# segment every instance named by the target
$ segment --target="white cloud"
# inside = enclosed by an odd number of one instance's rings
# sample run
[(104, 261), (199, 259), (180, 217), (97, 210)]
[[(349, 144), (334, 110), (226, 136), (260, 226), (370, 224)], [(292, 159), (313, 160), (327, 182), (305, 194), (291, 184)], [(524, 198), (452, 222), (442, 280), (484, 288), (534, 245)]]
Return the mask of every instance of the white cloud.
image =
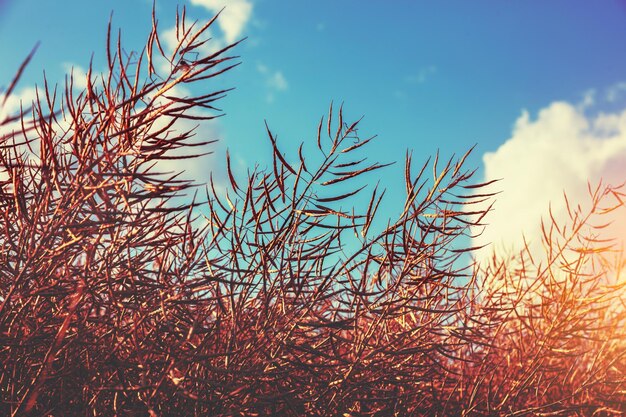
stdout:
[[(0, 121), (2, 121), (8, 116), (13, 116), (18, 114), (21, 106), (25, 110), (29, 109), (37, 99), (37, 91), (39, 91), (39, 96), (42, 100), (43, 106), (45, 112), (46, 106), (45, 91), (43, 87), (28, 86), (22, 89), (8, 97), (4, 107), (0, 109)], [(62, 64), (62, 67), (67, 74), (72, 76), (73, 91), (76, 96), (87, 87), (87, 70), (76, 64), (67, 62)], [(22, 128), (20, 120), (0, 126), (0, 135), (9, 134), (12, 132), (21, 132)], [(61, 133), (70, 129), (70, 123), (61, 117), (56, 117), (53, 126), (57, 132)], [(55, 85), (51, 84), (48, 86), (52, 91)], [(28, 111), (26, 117), (27, 121), (31, 115)], [(64, 85), (62, 82), (59, 90), (63, 90)], [(59, 105), (58, 94), (56, 104)], [(0, 100), (4, 100), (4, 96), (0, 96)]]
[[(207, 56), (213, 54), (226, 46), (224, 42), (220, 39), (213, 36), (209, 28), (208, 30), (203, 33), (203, 39), (211, 38), (209, 41), (195, 48), (195, 50)], [(166, 48), (166, 52), (172, 53), (179, 43), (176, 33), (176, 27), (173, 26), (159, 34), (159, 39), (164, 42)], [(192, 23), (187, 21), (185, 26), (190, 27)]]
[[(8, 97), (4, 107), (0, 108), (0, 122), (8, 116), (15, 115), (20, 111), (20, 105), (26, 110), (37, 100), (37, 89), (35, 86), (23, 87), (19, 92), (15, 92)], [(61, 66), (67, 75), (72, 75), (72, 83), (75, 95), (79, 93), (87, 87), (87, 70), (80, 65), (69, 62), (64, 62)], [(6, 134), (14, 130), (21, 131), (21, 122), (15, 122), (0, 127), (0, 134)], [(69, 124), (60, 118), (56, 119), (58, 129), (63, 130), (69, 129)], [(45, 104), (45, 90), (40, 85), (39, 90), (39, 96)], [(65, 83), (63, 81), (58, 89), (62, 91)], [(54, 82), (49, 85), (52, 90), (54, 87)], [(4, 95), (0, 95), (0, 100), (4, 100)], [(57, 97), (57, 105), (60, 104)]]
[[(193, 54), (190, 53), (183, 58), (190, 60), (209, 56), (222, 49), (226, 46), (225, 42), (218, 37), (213, 36), (209, 28), (208, 30), (203, 33), (202, 40), (210, 38), (210, 40), (199, 46), (195, 49)], [(173, 26), (159, 33), (159, 38), (163, 45), (166, 53), (171, 55), (179, 43), (176, 32), (176, 26)], [(165, 74), (166, 74), (173, 70), (171, 63), (166, 60), (161, 58), (160, 54), (154, 54), (159, 70)], [(190, 27), (193, 22), (186, 21), (186, 27)], [(190, 56), (192, 55), (199, 55), (197, 56)]]
[[(4, 120), (8, 116), (14, 115), (19, 111), (21, 106), (25, 109), (29, 108), (32, 104), (36, 97), (36, 91), (35, 87), (29, 87), (23, 89), (18, 93), (11, 94), (7, 99), (4, 107), (0, 108), (0, 121)], [(4, 126), (3, 129), (6, 133), (7, 126)], [(4, 101), (4, 94), (0, 98), (0, 99)]]
[(268, 85), (269, 86), (274, 89), (280, 91), (284, 91), (288, 89), (288, 83), (281, 71), (276, 71), (269, 77), (267, 81)]
[(66, 62), (61, 65), (67, 75), (71, 74), (73, 79), (73, 84), (74, 88), (78, 91), (85, 89), (87, 86), (87, 75), (88, 71), (80, 65), (69, 62)]
[[(189, 159), (178, 159), (160, 160), (154, 168), (155, 172), (183, 173), (178, 179), (192, 180), (197, 184), (205, 184), (209, 182), (211, 173), (218, 176), (217, 180), (221, 182), (223, 176), (216, 172), (217, 162), (223, 152), (222, 140), (215, 143), (201, 146), (178, 148), (167, 155), (172, 156), (182, 156), (212, 152), (211, 154)], [(187, 142), (191, 144), (215, 140), (221, 136), (218, 120), (200, 120), (180, 119), (176, 120), (169, 128), (165, 135), (173, 136), (189, 131), (193, 131), (193, 137)], [(167, 93), (175, 97), (186, 97), (192, 95), (185, 87), (175, 86)], [(170, 123), (172, 118), (163, 116), (156, 120), (150, 131), (158, 131)], [(193, 110), (188, 114), (199, 116), (206, 116), (207, 112), (203, 110)], [(168, 103), (168, 98), (162, 97), (157, 100), (157, 105)]]
[(257, 71), (262, 74), (266, 74), (269, 73), (269, 69), (266, 65), (262, 63), (258, 63), (257, 66)]
[(252, 15), (253, 6), (251, 2), (247, 0), (190, 0), (191, 4), (203, 7), (212, 13), (216, 13), (223, 9), (223, 10), (217, 22), (224, 35), (226, 42), (231, 43), (240, 39), (244, 30)]
[[(540, 111), (534, 121), (525, 110), (516, 122), (511, 137), (495, 151), (484, 154), (485, 180), (502, 179), (493, 188), (503, 191), (497, 196), (493, 211), (484, 219), (488, 225), (484, 232), (475, 242), (480, 245), (494, 242), (491, 247), (476, 254), (480, 261), (494, 249), (497, 254), (504, 255), (522, 249), (522, 233), (535, 253), (541, 253), (541, 218), (548, 220), (549, 206), (557, 221), (564, 222), (569, 218), (563, 192), (567, 195), (570, 205), (574, 207), (580, 203), (583, 208), (590, 202), (588, 183), (594, 188), (601, 179), (604, 185), (620, 186), (626, 179), (626, 110), (590, 117), (584, 114), (584, 106), (576, 106), (566, 102), (555, 102)], [(616, 237), (622, 239), (626, 234), (626, 210), (623, 206), (612, 214), (613, 225), (606, 229), (606, 237)]]
[[(182, 173), (177, 179), (192, 180), (198, 185), (206, 184), (209, 180), (212, 171), (218, 188), (222, 188), (223, 174), (215, 169), (218, 164), (218, 160), (224, 152), (222, 141), (200, 147), (185, 147), (172, 151), (169, 156), (180, 156), (212, 152), (211, 154), (189, 159), (182, 159), (160, 160), (151, 171), (156, 172)], [(188, 143), (196, 143), (214, 140), (221, 136), (218, 120), (201, 121), (186, 119), (178, 119), (169, 128), (167, 135), (171, 136), (193, 130), (193, 136)], [(9, 96), (5, 105), (0, 110), (0, 122), (8, 116), (18, 114), (21, 105), (25, 110), (29, 108), (36, 99), (36, 87), (27, 87)], [(63, 65), (69, 73), (73, 69), (75, 89), (79, 92), (86, 86), (86, 70), (78, 66), (67, 63)], [(0, 126), (0, 137), (15, 133), (17, 142), (21, 142), (21, 123), (17, 121)], [(37, 161), (39, 157), (39, 141), (32, 141), (29, 147), (23, 145), (18, 148), (24, 156), (32, 161)], [(61, 135), (72, 128), (69, 120), (58, 117), (55, 126), (58, 135)], [(168, 125), (172, 118), (164, 117), (156, 119), (150, 131), (157, 131)], [(176, 86), (170, 90), (169, 94), (176, 97), (184, 97), (192, 95), (182, 86)], [(0, 168), (0, 180), (6, 180), (8, 174)], [(196, 115), (207, 115), (206, 111), (198, 110), (189, 113)], [(167, 98), (160, 98), (157, 104), (168, 102)], [(39, 93), (40, 97), (44, 97), (44, 92), (40, 89)], [(5, 99), (0, 93), (0, 101)], [(27, 120), (31, 114), (27, 113)], [(193, 190), (187, 194), (192, 194)]]
[(176, 34), (177, 29), (175, 25), (169, 28), (160, 32), (159, 35), (159, 40), (164, 44), (166, 53), (170, 53), (171, 54), (178, 44), (179, 40)]
[(426, 82), (429, 78), (437, 72), (437, 67), (434, 65), (430, 65), (426, 67), (420, 68), (418, 72), (412, 75), (405, 77), (405, 81), (410, 84), (422, 84)]
[(281, 71), (274, 71), (262, 63), (257, 63), (257, 71), (264, 76), (266, 87), (269, 89), (266, 96), (266, 100), (270, 103), (274, 101), (276, 92), (282, 92), (286, 91), (290, 87), (287, 80)]
[[(0, 107), (0, 138), (7, 136), (15, 135), (17, 143), (21, 141), (22, 129), (20, 121), (14, 121), (10, 123), (2, 123), (9, 117), (15, 116), (19, 113), (21, 108), (25, 110), (31, 107), (36, 98), (36, 91), (35, 87), (29, 87), (21, 90), (8, 96), (4, 106)], [(31, 159), (33, 158), (32, 152), (25, 146), (21, 146), (20, 149), (24, 157)], [(8, 178), (8, 172), (0, 167), (0, 181), (6, 181)], [(4, 101), (5, 97), (4, 94), (0, 94), (0, 100)], [(37, 144), (32, 144), (33, 147)]]
[(594, 89), (588, 89), (583, 93), (581, 102), (580, 103), (578, 107), (583, 110), (589, 108), (595, 104), (596, 102), (596, 90)]
[(624, 91), (626, 91), (626, 82), (619, 82), (609, 87), (606, 91), (606, 100), (609, 102), (613, 102), (617, 101), (619, 97), (623, 94)]

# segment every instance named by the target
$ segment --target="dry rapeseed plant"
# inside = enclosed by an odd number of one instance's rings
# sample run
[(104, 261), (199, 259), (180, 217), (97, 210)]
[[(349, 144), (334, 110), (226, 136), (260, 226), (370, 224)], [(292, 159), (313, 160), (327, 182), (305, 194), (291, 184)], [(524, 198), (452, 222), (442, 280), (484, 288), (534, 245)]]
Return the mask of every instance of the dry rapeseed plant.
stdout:
[[(357, 182), (385, 166), (360, 156), (370, 140), (357, 137), (357, 123), (344, 123), (342, 111), (331, 111), (316, 133), (317, 157), (283, 154), (273, 133), (266, 129), (274, 160), (269, 170), (254, 170), (243, 177), (232, 170), (228, 155), (223, 159), (229, 184), (224, 194), (208, 183), (206, 201), (177, 206), (171, 200), (195, 185), (159, 170), (159, 163), (191, 144), (192, 132), (172, 129), (177, 120), (215, 118), (214, 102), (226, 92), (217, 91), (197, 96), (180, 95), (180, 86), (209, 80), (232, 67), (233, 58), (224, 56), (233, 45), (204, 57), (204, 37), (213, 20), (200, 27), (185, 24), (184, 11), (177, 19), (178, 45), (170, 56), (161, 48), (155, 16), (144, 52), (135, 63), (123, 59), (120, 42), (107, 41), (107, 70), (99, 77), (88, 71), (85, 90), (76, 92), (71, 76), (62, 91), (44, 85), (32, 106), (5, 120), (0, 153), (2, 230), (0, 240), (0, 383), (3, 415), (292, 416), (429, 416), (614, 415), (626, 411), (624, 310), (613, 306), (621, 297), (608, 278), (620, 270), (606, 263), (606, 250), (590, 237), (582, 247), (574, 245), (588, 219), (576, 212), (569, 227), (553, 221), (546, 229), (547, 261), (539, 265), (529, 252), (490, 264), (473, 274), (457, 260), (472, 249), (458, 246), (483, 219), (493, 195), (486, 184), (474, 184), (461, 159), (423, 164), (415, 173), (410, 154), (405, 159), (406, 198), (398, 218), (382, 223), (377, 210), (385, 192), (360, 186)], [(364, 193), (370, 193), (363, 210), (347, 209)], [(168, 74), (159, 73), (155, 62), (165, 59), (172, 64)], [(598, 213), (603, 194), (599, 189), (592, 212)], [(12, 94), (19, 72), (2, 100)]]

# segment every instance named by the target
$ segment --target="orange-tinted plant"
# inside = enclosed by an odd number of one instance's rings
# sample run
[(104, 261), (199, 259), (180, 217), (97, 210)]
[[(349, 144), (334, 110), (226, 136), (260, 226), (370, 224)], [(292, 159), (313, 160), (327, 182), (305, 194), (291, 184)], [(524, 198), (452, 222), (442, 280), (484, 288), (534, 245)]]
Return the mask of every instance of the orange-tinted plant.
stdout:
[(565, 221), (557, 219), (551, 213), (543, 224), (543, 251), (531, 250), (527, 244), (516, 256), (503, 259), (495, 256), (482, 272), (482, 295), (479, 307), (490, 312), (490, 320), (496, 325), (489, 334), (490, 344), (479, 352), (480, 361), (468, 362), (469, 372), (475, 376), (466, 389), (471, 390), (475, 409), (510, 415), (622, 415), (626, 410), (626, 327), (626, 282), (622, 276), (624, 265), (621, 250), (606, 233), (608, 214), (617, 210), (623, 215), (623, 194), (620, 187), (600, 186), (589, 188), (589, 204), (584, 208), (567, 203), (569, 218)]
[[(196, 197), (181, 205), (180, 195), (193, 191), (195, 185), (161, 169), (163, 160), (194, 157), (193, 151), (180, 156), (178, 150), (211, 144), (192, 142), (193, 131), (177, 129), (177, 121), (209, 119), (217, 115), (214, 104), (226, 91), (188, 96), (180, 86), (207, 81), (236, 65), (225, 54), (235, 45), (207, 54), (205, 35), (213, 20), (200, 27), (186, 24), (184, 12), (177, 19), (178, 45), (170, 55), (162, 49), (155, 17), (144, 52), (132, 61), (124, 58), (120, 42), (107, 44), (108, 69), (99, 76), (90, 69), (82, 92), (70, 76), (61, 92), (45, 83), (32, 107), (1, 121), (0, 169), (2, 173), (0, 255), (0, 383), (3, 415), (302, 416), (608, 415), (626, 411), (623, 312), (613, 301), (621, 297), (611, 280), (619, 268), (610, 268), (598, 241), (591, 238), (574, 245), (588, 219), (573, 211), (571, 227), (552, 221), (546, 229), (547, 262), (539, 265), (528, 251), (475, 270), (461, 267), (458, 259), (472, 250), (462, 244), (489, 211), (489, 184), (475, 184), (463, 164), (466, 156), (442, 162), (437, 158), (415, 170), (409, 153), (405, 161), (406, 198), (396, 219), (381, 221), (378, 209), (385, 192), (361, 184), (385, 166), (362, 156), (370, 139), (358, 138), (357, 123), (345, 123), (342, 110), (330, 111), (316, 133), (317, 156), (283, 154), (273, 133), (267, 127), (268, 144), (273, 150), (273, 163), (268, 170), (257, 169), (243, 175), (232, 170), (228, 153), (224, 158), (226, 192), (211, 181), (206, 188), (206, 202)], [(4, 95), (3, 106), (16, 84), (21, 70)], [(602, 193), (597, 192), (591, 212), (597, 213)], [(170, 63), (167, 74), (158, 69), (157, 61)], [(357, 210), (354, 200), (365, 197), (367, 204)]]

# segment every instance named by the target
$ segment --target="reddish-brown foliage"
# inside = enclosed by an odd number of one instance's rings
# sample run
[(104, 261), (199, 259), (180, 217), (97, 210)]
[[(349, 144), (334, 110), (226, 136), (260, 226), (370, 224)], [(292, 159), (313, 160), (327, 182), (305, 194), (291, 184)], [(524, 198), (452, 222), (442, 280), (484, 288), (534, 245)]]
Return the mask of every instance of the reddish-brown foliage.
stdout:
[[(284, 154), (269, 127), (266, 132), (275, 157), (271, 168), (242, 175), (232, 171), (228, 155), (224, 157), (228, 190), (223, 194), (210, 182), (205, 201), (176, 206), (173, 198), (193, 188), (175, 174), (159, 172), (159, 162), (171, 158), (176, 150), (194, 145), (191, 132), (171, 129), (177, 120), (215, 118), (213, 103), (226, 92), (218, 91), (198, 96), (180, 96), (178, 86), (207, 80), (233, 67), (228, 48), (203, 57), (204, 36), (212, 21), (201, 27), (186, 27), (184, 15), (177, 17), (178, 48), (169, 56), (161, 47), (155, 21), (144, 52), (135, 63), (124, 60), (121, 45), (108, 42), (108, 69), (98, 77), (90, 69), (85, 90), (77, 92), (70, 77), (62, 91), (44, 85), (32, 107), (0, 123), (5, 128), (0, 151), (2, 232), (0, 236), (0, 383), (3, 415), (70, 415), (237, 416), (252, 415), (383, 416), (608, 415), (626, 412), (624, 308), (615, 303), (621, 296), (602, 241), (581, 238), (587, 214), (574, 211), (568, 226), (551, 219), (546, 228), (547, 260), (535, 262), (528, 250), (506, 260), (496, 259), (482, 270), (458, 269), (458, 258), (472, 249), (459, 246), (482, 220), (493, 194), (473, 182), (461, 159), (442, 162), (437, 158), (414, 171), (410, 154), (405, 161), (406, 198), (396, 219), (381, 224), (377, 211), (384, 192), (359, 186), (358, 180), (385, 166), (360, 157), (369, 141), (357, 137), (357, 123), (344, 123), (342, 110), (330, 112), (317, 131), (318, 158)], [(621, 195), (615, 189), (597, 189), (590, 214), (599, 213), (603, 194)], [(159, 58), (171, 62), (171, 72), (159, 75), (155, 63)], [(368, 204), (357, 210), (351, 200), (369, 191)], [(12, 93), (19, 74), (4, 95)], [(350, 191), (339, 187), (354, 183)]]

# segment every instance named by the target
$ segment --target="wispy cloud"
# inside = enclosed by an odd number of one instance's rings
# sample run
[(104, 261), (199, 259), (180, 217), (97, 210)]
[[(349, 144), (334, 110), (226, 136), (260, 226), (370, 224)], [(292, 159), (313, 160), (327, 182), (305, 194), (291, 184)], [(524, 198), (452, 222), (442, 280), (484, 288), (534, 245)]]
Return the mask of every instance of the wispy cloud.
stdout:
[(423, 84), (427, 83), (437, 72), (437, 67), (434, 65), (430, 65), (425, 67), (420, 68), (418, 71), (405, 76), (403, 79), (403, 83), (398, 88), (393, 91), (393, 97), (396, 99), (403, 100), (409, 97), (411, 89)]
[[(567, 208), (563, 193), (567, 195), (570, 204), (584, 204), (590, 202), (588, 184), (597, 185), (601, 179), (605, 185), (618, 186), (626, 180), (626, 110), (589, 117), (584, 112), (584, 107), (566, 102), (555, 102), (540, 111), (535, 119), (526, 111), (517, 119), (510, 138), (495, 151), (484, 154), (485, 180), (501, 179), (496, 186), (501, 192), (496, 201), (493, 211), (485, 219), (488, 225), (483, 234), (475, 240), (478, 245), (493, 243), (480, 257), (493, 250), (502, 255), (522, 249), (522, 233), (533, 249), (540, 249), (542, 233), (540, 227), (542, 217), (547, 220), (549, 206), (556, 221), (568, 221)], [(625, 208), (616, 211), (611, 219), (614, 225), (604, 231), (608, 237), (623, 238), (626, 234), (626, 217)]]
[(225, 41), (231, 43), (240, 39), (247, 24), (251, 20), (253, 9), (253, 3), (247, 0), (190, 0), (191, 4), (203, 7), (214, 14), (223, 10), (217, 22), (224, 35)]
[(409, 75), (404, 78), (406, 83), (415, 85), (424, 83), (434, 75), (437, 71), (437, 67), (434, 65), (430, 65), (419, 69), (416, 73)]
[(625, 92), (626, 92), (626, 82), (619, 82), (607, 88), (605, 97), (607, 101), (611, 103), (617, 101), (620, 96)]
[(288, 85), (287, 81), (281, 71), (276, 71), (270, 75), (267, 79), (267, 83), (269, 87), (275, 90), (280, 91), (284, 91), (288, 89)]
[(288, 82), (284, 75), (281, 71), (276, 70), (272, 70), (263, 63), (257, 63), (257, 71), (263, 75), (267, 89), (268, 89), (266, 98), (269, 103), (273, 102), (275, 98), (275, 93), (279, 92), (283, 92), (288, 90), (289, 86)]

